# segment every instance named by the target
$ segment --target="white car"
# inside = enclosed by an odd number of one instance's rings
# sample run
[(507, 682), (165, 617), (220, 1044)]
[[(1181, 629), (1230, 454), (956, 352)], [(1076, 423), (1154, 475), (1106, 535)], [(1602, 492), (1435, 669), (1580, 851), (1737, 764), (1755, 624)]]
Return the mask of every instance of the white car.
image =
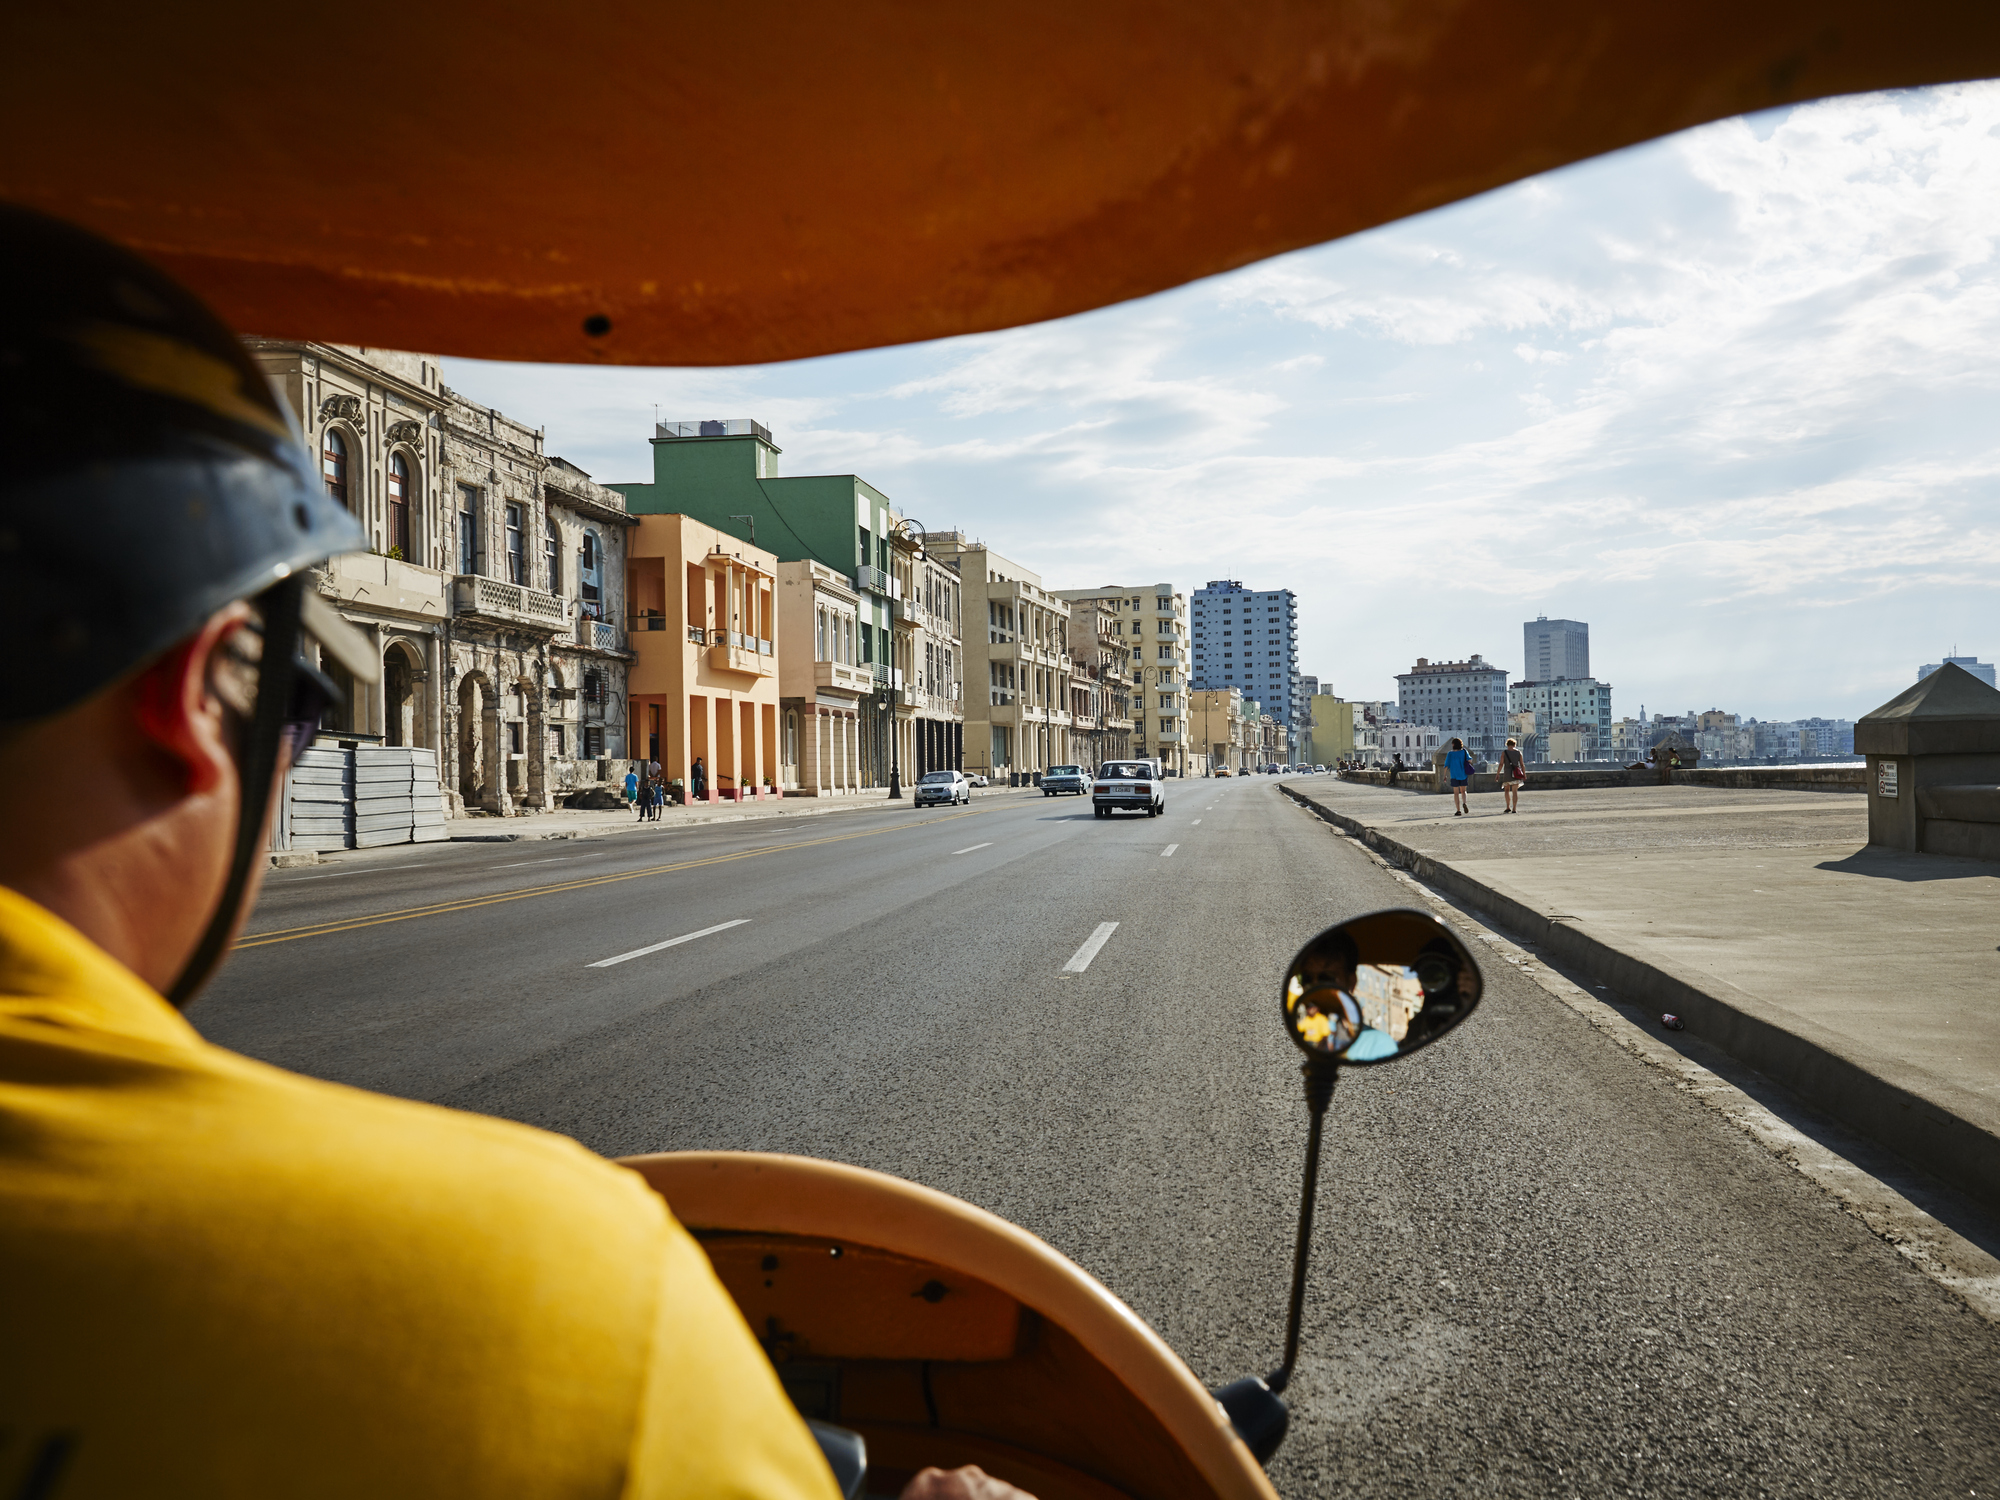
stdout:
[(1130, 761), (1109, 761), (1099, 765), (1092, 783), (1093, 812), (1096, 817), (1107, 818), (1119, 810), (1139, 811), (1155, 817), (1164, 810), (1164, 788), (1158, 763), (1144, 760)]
[(966, 776), (960, 771), (944, 770), (925, 774), (913, 789), (914, 805), (919, 808), (932, 805), (969, 803), (971, 786)]

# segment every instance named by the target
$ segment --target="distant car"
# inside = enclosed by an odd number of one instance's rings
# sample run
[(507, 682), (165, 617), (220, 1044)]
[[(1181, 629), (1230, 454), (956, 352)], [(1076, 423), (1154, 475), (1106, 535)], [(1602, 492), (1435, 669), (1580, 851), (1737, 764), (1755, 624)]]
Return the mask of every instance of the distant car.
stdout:
[(1227, 778), (1232, 777), (1233, 773), (1228, 767), (1219, 767), (1212, 774), (1218, 778)]
[(983, 788), (990, 786), (989, 780), (985, 775), (977, 773), (968, 773), (967, 778), (969, 786)]
[(1142, 812), (1149, 816), (1156, 816), (1164, 810), (1164, 785), (1157, 763), (1143, 760), (1106, 762), (1099, 766), (1092, 784), (1092, 800), (1095, 817), (1106, 818), (1121, 810)]
[(913, 795), (915, 806), (922, 807), (931, 805), (969, 803), (971, 786), (969, 778), (962, 772), (951, 770), (928, 772), (915, 786)]
[(1328, 774), (1328, 768), (1323, 764), (1316, 764), (1311, 769), (1314, 774)]
[(1049, 768), (1041, 776), (1041, 788), (1046, 796), (1087, 794), (1091, 787), (1091, 779), (1079, 765), (1062, 765)]

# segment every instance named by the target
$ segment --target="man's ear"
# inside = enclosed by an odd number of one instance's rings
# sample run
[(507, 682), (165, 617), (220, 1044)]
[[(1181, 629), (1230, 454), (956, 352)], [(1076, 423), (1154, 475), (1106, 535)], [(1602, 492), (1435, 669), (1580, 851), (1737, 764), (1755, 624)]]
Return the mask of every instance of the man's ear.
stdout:
[(181, 768), (183, 796), (210, 793), (235, 773), (235, 751), (229, 713), (210, 686), (216, 651), (249, 618), (250, 610), (239, 603), (216, 613), (195, 633), (143, 670), (133, 682), (136, 722), (149, 741)]

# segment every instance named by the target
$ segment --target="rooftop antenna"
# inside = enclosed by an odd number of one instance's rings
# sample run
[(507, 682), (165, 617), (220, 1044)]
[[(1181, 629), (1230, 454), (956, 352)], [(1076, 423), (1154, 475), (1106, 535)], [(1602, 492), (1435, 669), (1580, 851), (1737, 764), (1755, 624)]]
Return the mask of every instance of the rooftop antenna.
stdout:
[(748, 525), (750, 534), (748, 539), (751, 546), (755, 547), (755, 524), (754, 515), (732, 513), (729, 518), (745, 520)]

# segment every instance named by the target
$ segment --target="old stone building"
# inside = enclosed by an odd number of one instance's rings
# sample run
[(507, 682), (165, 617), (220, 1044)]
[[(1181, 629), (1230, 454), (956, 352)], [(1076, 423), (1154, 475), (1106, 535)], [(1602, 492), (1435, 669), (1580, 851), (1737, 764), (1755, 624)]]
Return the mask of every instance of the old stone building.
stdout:
[(627, 654), (624, 633), (625, 538), (632, 523), (621, 497), (566, 462), (545, 456), (542, 432), (466, 400), (442, 385), (437, 360), (423, 354), (251, 338), (247, 344), (297, 416), (330, 493), (361, 519), (372, 550), (330, 562), (316, 584), (382, 650), (382, 681), (372, 686), (341, 680), (349, 701), (328, 715), (322, 739), (329, 744), (415, 748), (429, 753), (447, 811), (505, 814), (551, 808), (574, 796), (617, 786), (624, 773)]

